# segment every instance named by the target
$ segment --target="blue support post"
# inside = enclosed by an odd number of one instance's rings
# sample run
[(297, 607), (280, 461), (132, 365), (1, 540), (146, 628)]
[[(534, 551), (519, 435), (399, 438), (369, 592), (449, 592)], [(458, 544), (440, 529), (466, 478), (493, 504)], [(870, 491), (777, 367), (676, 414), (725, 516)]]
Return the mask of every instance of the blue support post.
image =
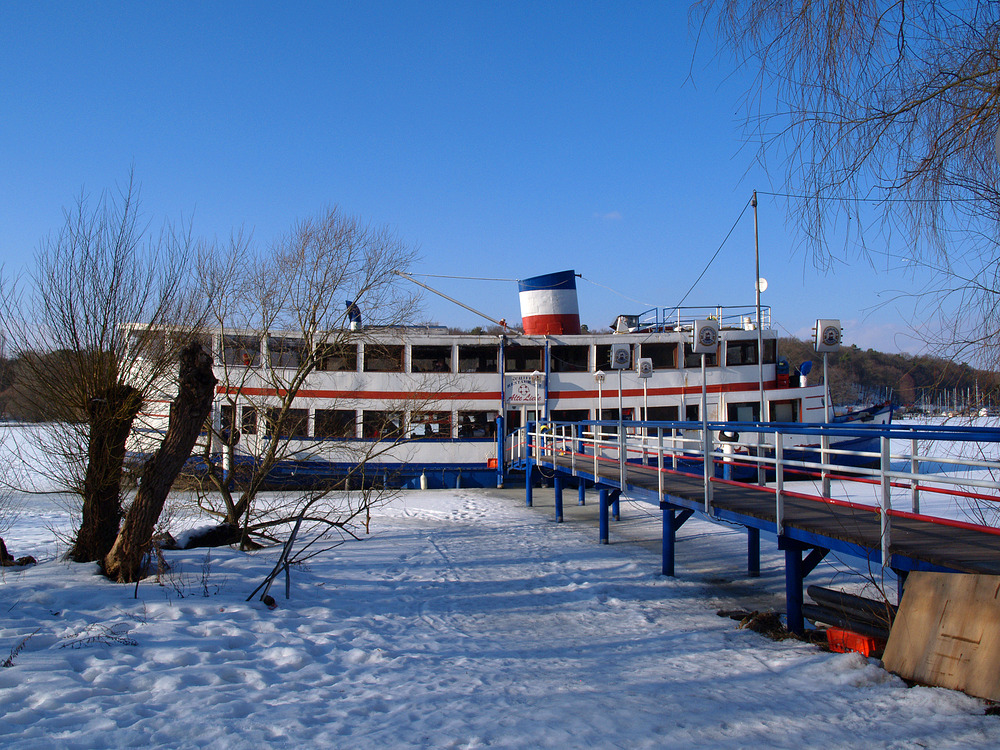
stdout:
[(675, 573), (675, 561), (676, 533), (687, 520), (693, 515), (694, 511), (690, 509), (681, 509), (678, 514), (678, 508), (665, 501), (660, 500), (660, 508), (663, 513), (662, 520), (662, 536), (661, 569), (662, 574), (673, 577)]
[(599, 535), (601, 544), (609, 544), (609, 522), (608, 515), (609, 511), (608, 507), (609, 503), (608, 497), (609, 491), (605, 488), (599, 489)]
[(562, 476), (557, 474), (554, 478), (554, 483), (555, 521), (561, 523), (563, 520), (563, 489), (565, 480)]
[(785, 555), (785, 569), (786, 607), (787, 626), (790, 631), (800, 634), (804, 633), (803, 598), (803, 581), (802, 548), (795, 544), (789, 544), (784, 547)]
[(760, 530), (752, 527), (747, 527), (748, 555), (748, 577), (755, 578), (760, 576)]
[(675, 573), (674, 554), (676, 529), (674, 521), (675, 517), (675, 508), (669, 504), (661, 502), (660, 506), (662, 511), (662, 537), (661, 570), (662, 575), (673, 577)]
[(612, 514), (613, 520), (618, 521), (620, 520), (620, 492), (616, 491), (613, 495), (612, 506)]
[(586, 506), (586, 483), (584, 479), (580, 479), (578, 485), (578, 506)]
[(781, 536), (778, 540), (778, 548), (785, 551), (786, 605), (787, 628), (791, 631), (801, 635), (805, 628), (803, 610), (803, 580), (825, 557), (830, 552), (827, 548), (813, 547), (805, 559), (802, 555), (803, 551), (811, 548), (807, 544)]
[(907, 578), (909, 571), (900, 569), (893, 569), (897, 576), (897, 605), (900, 604), (903, 596), (906, 578)]

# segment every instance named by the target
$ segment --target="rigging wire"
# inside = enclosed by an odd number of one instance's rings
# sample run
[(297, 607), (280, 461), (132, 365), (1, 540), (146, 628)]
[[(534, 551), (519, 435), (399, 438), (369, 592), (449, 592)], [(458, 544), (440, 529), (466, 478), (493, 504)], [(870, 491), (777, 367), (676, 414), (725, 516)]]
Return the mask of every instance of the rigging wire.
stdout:
[(734, 222), (726, 235), (715, 252), (709, 260), (705, 267), (680, 300), (675, 306), (674, 309), (680, 308), (681, 306), (707, 272), (732, 235), (747, 209), (751, 205), (752, 199), (749, 199)]
[(516, 282), (520, 279), (504, 278), (474, 277), (470, 276), (447, 275), (423, 273), (410, 273), (409, 276), (418, 276), (432, 278), (437, 278), (463, 280), (493, 281), (502, 282)]
[(605, 289), (631, 302), (641, 305), (645, 305), (651, 307), (656, 307), (657, 305), (632, 298), (610, 287), (592, 280), (580, 274), (579, 278), (586, 281), (591, 284)]

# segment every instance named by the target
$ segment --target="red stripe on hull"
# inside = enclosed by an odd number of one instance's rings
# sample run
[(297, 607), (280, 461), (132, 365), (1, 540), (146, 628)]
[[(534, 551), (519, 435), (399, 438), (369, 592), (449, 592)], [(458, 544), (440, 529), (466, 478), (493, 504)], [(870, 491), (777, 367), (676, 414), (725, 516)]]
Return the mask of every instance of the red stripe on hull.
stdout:
[[(427, 399), (436, 401), (451, 400), (491, 400), (499, 402), (501, 396), (500, 392), (467, 392), (373, 391), (335, 390), (301, 389), (296, 394), (297, 398), (368, 400), (376, 399), (387, 400)], [(228, 388), (224, 386), (217, 386), (216, 393), (220, 395), (269, 396), (285, 395), (285, 392), (269, 388)]]

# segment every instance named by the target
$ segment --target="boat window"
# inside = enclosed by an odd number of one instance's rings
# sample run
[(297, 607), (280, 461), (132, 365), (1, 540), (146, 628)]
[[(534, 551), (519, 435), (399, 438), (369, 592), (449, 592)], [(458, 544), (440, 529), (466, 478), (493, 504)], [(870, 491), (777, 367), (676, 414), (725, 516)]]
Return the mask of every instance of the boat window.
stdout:
[[(616, 408), (610, 408), (604, 407), (601, 411), (601, 421), (608, 422), (617, 422), (619, 417), (619, 410)], [(625, 407), (622, 412), (622, 422), (633, 421), (638, 415), (631, 407)], [(618, 434), (617, 425), (601, 425), (601, 433), (605, 436), (613, 436)]]
[(220, 417), (221, 429), (224, 430), (229, 429), (233, 424), (235, 420), (235, 406), (230, 404), (220, 406)]
[(664, 343), (643, 343), (641, 346), (640, 357), (651, 359), (654, 370), (659, 369), (673, 369), (677, 367), (677, 344), (673, 342)]
[(520, 410), (508, 410), (505, 421), (505, 428), (508, 433), (515, 431), (522, 426), (521, 414)]
[(232, 440), (233, 434), (236, 424), (236, 406), (232, 404), (223, 404), (220, 408), (220, 423), (219, 436), (222, 441), (227, 444)]
[(161, 331), (155, 331), (148, 328), (137, 328), (129, 331), (128, 338), (128, 349), (131, 356), (147, 359), (154, 359), (162, 356), (165, 350), (166, 335)]
[(679, 406), (660, 406), (650, 407), (646, 410), (647, 414), (646, 419), (649, 421), (679, 421)]
[(229, 366), (259, 366), (261, 355), (261, 336), (225, 335), (223, 339), (223, 348), (222, 352), (223, 364)]
[(249, 435), (257, 434), (258, 428), (258, 415), (256, 407), (244, 406), (242, 409), (242, 417), (241, 422), (242, 434)]
[(308, 425), (308, 409), (289, 409), (286, 414), (282, 423), (278, 424), (282, 410), (277, 407), (269, 407), (265, 413), (265, 420), (266, 434), (272, 437), (276, 436), (282, 438), (303, 438), (309, 436)]
[(775, 339), (765, 339), (763, 343), (764, 347), (764, 364), (775, 364), (777, 361), (777, 343)]
[[(600, 370), (609, 371), (615, 368), (611, 368), (611, 354), (612, 346), (609, 344), (600, 344), (595, 346), (595, 357), (596, 369)], [(630, 347), (630, 362), (635, 363), (635, 351), (636, 347), (633, 343)]]
[(357, 372), (358, 357), (357, 344), (351, 343), (332, 343), (321, 346), (317, 358), (317, 370), (333, 372)]
[(589, 372), (589, 345), (556, 345), (551, 347), (550, 354), (551, 372)]
[(411, 438), (434, 439), (447, 439), (451, 437), (451, 412), (445, 411), (438, 412), (412, 412), (410, 419), (410, 434)]
[(364, 363), (364, 370), (368, 372), (402, 372), (403, 351), (404, 347), (400, 345), (372, 344), (365, 344)]
[(771, 402), (769, 405), (770, 417), (770, 421), (792, 423), (799, 422), (799, 399), (793, 399), (791, 400)]
[(458, 416), (458, 437), (463, 438), (487, 438), (496, 439), (496, 425), (497, 411), (459, 411)]
[(403, 413), (398, 411), (386, 411), (364, 410), (362, 421), (362, 437), (372, 439), (397, 439), (403, 435)]
[(754, 402), (738, 403), (729, 403), (727, 406), (727, 421), (752, 422), (758, 422), (760, 417), (760, 405), (759, 400)]
[(314, 416), (314, 437), (319, 438), (338, 438), (343, 439), (356, 437), (356, 412), (352, 410), (328, 409), (316, 409)]
[(726, 340), (726, 366), (753, 365), (758, 364), (757, 352), (758, 352), (757, 342), (754, 338), (753, 340)]
[(554, 409), (550, 415), (550, 420), (558, 422), (577, 422), (591, 420), (589, 409)]
[(304, 340), (299, 338), (268, 337), (268, 351), (269, 363), (271, 367), (296, 369), (300, 366), (306, 355), (306, 348)]
[(443, 345), (435, 346), (419, 346), (413, 345), (411, 349), (411, 372), (449, 372), (453, 369), (451, 365), (452, 355), (452, 347)]
[(544, 348), (537, 346), (528, 346), (513, 344), (508, 344), (505, 348), (505, 371), (509, 373), (514, 372), (522, 372), (543, 371), (544, 367), (543, 358)]
[[(684, 368), (701, 368), (701, 355), (693, 351), (693, 345), (689, 342), (684, 342)], [(713, 367), (718, 365), (718, 350), (714, 353), (705, 355), (706, 363), (706, 367)]]
[(694, 403), (696, 404), (687, 404), (685, 407), (685, 421), (701, 421), (700, 412), (700, 404)]
[(499, 373), (499, 345), (490, 346), (458, 345), (458, 368), (461, 373)]

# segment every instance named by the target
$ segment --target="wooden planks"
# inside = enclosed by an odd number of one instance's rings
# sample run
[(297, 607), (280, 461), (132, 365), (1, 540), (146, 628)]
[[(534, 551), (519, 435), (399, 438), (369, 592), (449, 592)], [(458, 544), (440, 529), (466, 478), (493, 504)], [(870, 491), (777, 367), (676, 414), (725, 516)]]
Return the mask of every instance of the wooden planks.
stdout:
[(908, 576), (900, 605), (883, 658), (885, 668), (911, 681), (959, 690), (988, 700), (1000, 700), (1000, 576), (913, 572)]

